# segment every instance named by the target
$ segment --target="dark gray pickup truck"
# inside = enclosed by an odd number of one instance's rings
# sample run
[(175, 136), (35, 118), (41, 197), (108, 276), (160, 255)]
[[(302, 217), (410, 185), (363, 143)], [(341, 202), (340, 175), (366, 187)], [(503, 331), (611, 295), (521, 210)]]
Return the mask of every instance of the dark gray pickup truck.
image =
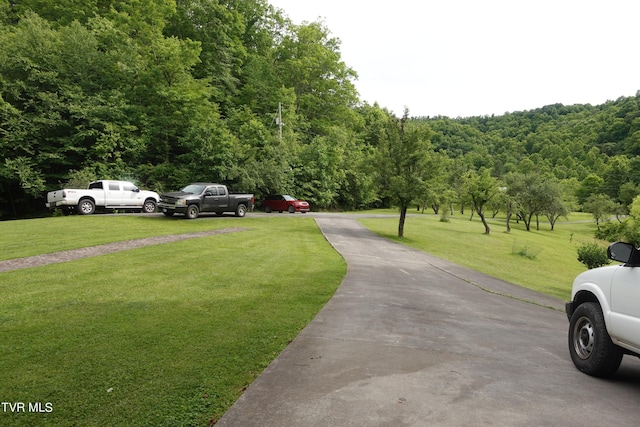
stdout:
[(171, 216), (177, 213), (183, 214), (190, 219), (194, 219), (198, 217), (201, 212), (211, 212), (220, 215), (226, 212), (232, 212), (239, 217), (244, 217), (246, 212), (253, 209), (254, 201), (254, 196), (251, 194), (230, 194), (226, 186), (221, 184), (211, 183), (193, 183), (176, 192), (161, 194), (158, 208), (167, 216)]

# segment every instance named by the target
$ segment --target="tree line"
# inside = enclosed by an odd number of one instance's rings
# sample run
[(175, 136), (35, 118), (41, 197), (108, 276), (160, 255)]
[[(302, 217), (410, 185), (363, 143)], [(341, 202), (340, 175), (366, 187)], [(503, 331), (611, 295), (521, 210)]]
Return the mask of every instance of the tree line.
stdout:
[(601, 105), (550, 105), (535, 110), (469, 118), (411, 117), (407, 109), (401, 117), (377, 104), (362, 102), (354, 85), (358, 74), (341, 59), (340, 43), (322, 21), (295, 24), (265, 0), (102, 0), (43, 2), (39, 0), (0, 0), (0, 153), (0, 218), (24, 217), (42, 210), (46, 191), (69, 185), (84, 185), (92, 179), (128, 179), (158, 192), (177, 189), (192, 181), (218, 181), (236, 190), (254, 192), (258, 199), (269, 193), (289, 193), (309, 201), (315, 209), (356, 209), (399, 205), (402, 219), (413, 204), (440, 213), (468, 209), (481, 218), (487, 233), (491, 230), (485, 218), (498, 209), (527, 227), (538, 226), (541, 217), (553, 225), (567, 211), (590, 208), (628, 215), (632, 201), (640, 192), (640, 96), (620, 98)]

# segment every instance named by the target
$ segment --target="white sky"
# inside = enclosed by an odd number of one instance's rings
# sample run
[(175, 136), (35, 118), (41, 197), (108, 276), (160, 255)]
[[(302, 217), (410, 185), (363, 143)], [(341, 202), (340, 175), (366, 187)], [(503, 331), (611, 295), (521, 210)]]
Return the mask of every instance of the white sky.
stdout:
[(272, 0), (270, 4), (284, 10), (295, 24), (322, 20), (333, 36), (341, 40), (342, 60), (360, 75), (356, 83), (361, 99), (371, 104), (376, 102), (401, 116), (406, 105), (411, 116), (445, 115), (454, 118), (528, 110), (555, 103), (596, 105), (625, 96), (634, 96), (640, 88), (640, 1), (634, 0)]

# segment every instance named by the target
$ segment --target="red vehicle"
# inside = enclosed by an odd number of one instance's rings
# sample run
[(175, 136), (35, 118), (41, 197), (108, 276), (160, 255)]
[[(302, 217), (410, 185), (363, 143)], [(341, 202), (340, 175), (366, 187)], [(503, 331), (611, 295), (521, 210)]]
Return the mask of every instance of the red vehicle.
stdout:
[(302, 200), (298, 200), (291, 196), (287, 195), (270, 195), (265, 198), (262, 205), (265, 212), (270, 213), (273, 211), (277, 211), (281, 213), (285, 211), (292, 213), (298, 212), (305, 213), (310, 211), (309, 203)]

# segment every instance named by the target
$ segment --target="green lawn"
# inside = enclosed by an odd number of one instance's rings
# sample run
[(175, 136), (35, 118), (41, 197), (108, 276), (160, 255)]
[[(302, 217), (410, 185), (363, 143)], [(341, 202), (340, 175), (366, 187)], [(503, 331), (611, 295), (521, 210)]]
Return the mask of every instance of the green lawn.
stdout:
[(3, 402), (49, 403), (52, 413), (0, 413), (0, 425), (38, 426), (204, 426), (220, 417), (242, 392), (316, 314), (334, 292), (345, 274), (345, 263), (320, 234), (312, 218), (213, 218), (193, 221), (139, 216), (98, 216), (54, 218), (0, 223), (3, 248), (10, 240), (9, 251), (3, 251), (4, 259), (138, 237), (232, 227), (247, 227), (251, 230), (153, 246), (60, 264), (0, 274), (0, 380)]
[(594, 241), (595, 224), (590, 214), (572, 213), (567, 220), (558, 221), (553, 232), (547, 222), (540, 221), (540, 230), (535, 230), (535, 222), (531, 231), (525, 231), (523, 224), (516, 224), (513, 220), (511, 233), (507, 233), (504, 219), (490, 219), (491, 233), (485, 236), (483, 227), (476, 215), (471, 222), (468, 215), (454, 214), (448, 222), (441, 222), (439, 215), (427, 214), (413, 215), (407, 218), (404, 233), (405, 239), (397, 239), (398, 218), (364, 218), (359, 221), (370, 229), (383, 236), (443, 258), (516, 284), (562, 299), (569, 299), (574, 277), (587, 268), (577, 260), (577, 248), (582, 243)]
[[(2, 402), (41, 403), (50, 413), (0, 412), (0, 425), (34, 426), (203, 426), (217, 420), (253, 380), (306, 325), (333, 294), (347, 270), (343, 260), (322, 237), (312, 217), (298, 215), (204, 218), (193, 221), (153, 216), (118, 216), (92, 215), (0, 222), (1, 260), (136, 238), (236, 227), (249, 230), (153, 246), (32, 269), (0, 273), (0, 378)], [(486, 236), (480, 221), (456, 214), (447, 222), (439, 222), (439, 216), (426, 214), (408, 217), (403, 243), (520, 285), (566, 300), (574, 276), (586, 268), (576, 260), (578, 244), (593, 240), (594, 223), (588, 215), (573, 214), (552, 232), (547, 223), (541, 223), (541, 230), (528, 232), (514, 223), (512, 233), (506, 233), (504, 221), (491, 219), (492, 233)], [(391, 218), (361, 218), (360, 222), (381, 235), (396, 240), (398, 219), (396, 211), (375, 211), (395, 215)]]
[(86, 216), (74, 215), (49, 218), (15, 221), (0, 221), (0, 245), (3, 249), (0, 253), (0, 260), (30, 256), (108, 243), (139, 238), (172, 234), (195, 232), (228, 227), (244, 227), (247, 222), (236, 222), (234, 217), (217, 218), (221, 221), (184, 221), (182, 217), (168, 219), (155, 216), (140, 215), (136, 216), (98, 215)]

